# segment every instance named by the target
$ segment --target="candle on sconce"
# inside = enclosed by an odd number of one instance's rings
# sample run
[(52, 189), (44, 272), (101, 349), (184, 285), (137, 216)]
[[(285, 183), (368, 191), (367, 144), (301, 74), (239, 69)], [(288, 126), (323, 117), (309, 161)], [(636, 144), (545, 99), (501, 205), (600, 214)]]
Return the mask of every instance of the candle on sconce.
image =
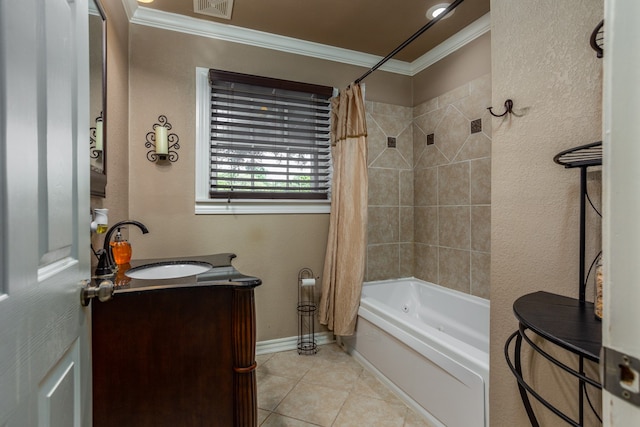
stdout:
[(163, 126), (157, 126), (155, 129), (155, 150), (156, 154), (161, 155), (168, 155), (168, 137), (167, 133), (168, 129)]
[(103, 123), (101, 119), (97, 119), (96, 121), (95, 134), (95, 150), (100, 152), (103, 151)]

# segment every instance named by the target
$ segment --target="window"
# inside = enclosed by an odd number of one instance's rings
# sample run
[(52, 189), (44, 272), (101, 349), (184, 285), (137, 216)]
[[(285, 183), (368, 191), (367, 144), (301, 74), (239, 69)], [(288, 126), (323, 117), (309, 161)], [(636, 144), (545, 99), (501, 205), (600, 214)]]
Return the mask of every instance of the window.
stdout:
[(330, 147), (330, 98), (333, 94), (333, 88), (215, 70), (199, 69), (197, 71), (198, 123), (197, 129), (198, 153), (196, 195), (196, 213), (242, 213), (329, 212), (331, 168)]

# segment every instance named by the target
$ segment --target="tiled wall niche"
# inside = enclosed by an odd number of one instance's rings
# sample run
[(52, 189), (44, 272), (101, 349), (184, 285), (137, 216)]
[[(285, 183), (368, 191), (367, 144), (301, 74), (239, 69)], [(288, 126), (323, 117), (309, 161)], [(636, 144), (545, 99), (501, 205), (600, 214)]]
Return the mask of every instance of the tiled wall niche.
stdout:
[[(491, 118), (486, 108), (491, 105), (491, 78), (488, 74), (413, 108), (367, 102), (369, 186), (369, 215), (366, 277), (367, 281), (411, 276), (489, 299), (491, 180)], [(396, 148), (387, 148), (387, 137), (396, 137)]]

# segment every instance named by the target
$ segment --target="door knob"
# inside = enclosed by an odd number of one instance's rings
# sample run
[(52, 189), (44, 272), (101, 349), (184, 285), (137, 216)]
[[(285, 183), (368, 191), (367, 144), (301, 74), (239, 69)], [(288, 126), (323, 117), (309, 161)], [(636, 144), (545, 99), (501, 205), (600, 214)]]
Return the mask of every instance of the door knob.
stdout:
[(88, 306), (90, 303), (92, 298), (98, 298), (102, 302), (108, 301), (112, 298), (114, 291), (114, 285), (112, 281), (104, 279), (100, 282), (98, 286), (90, 286), (91, 282), (90, 280), (83, 280), (82, 283), (81, 295), (80, 297), (82, 306)]

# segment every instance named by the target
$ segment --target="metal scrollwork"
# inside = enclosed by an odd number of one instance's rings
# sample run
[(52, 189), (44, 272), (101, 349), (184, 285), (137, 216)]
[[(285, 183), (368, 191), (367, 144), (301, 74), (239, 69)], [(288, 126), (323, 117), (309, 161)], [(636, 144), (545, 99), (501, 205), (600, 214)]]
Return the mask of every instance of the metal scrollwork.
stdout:
[[(90, 158), (95, 159), (99, 158), (102, 153), (102, 148), (97, 149), (96, 145), (98, 136), (96, 132), (97, 132), (97, 127), (90, 127)], [(99, 115), (95, 120), (96, 123), (103, 121), (103, 116), (101, 111)]]
[(161, 126), (167, 128), (167, 130), (171, 130), (172, 126), (165, 115), (160, 115), (158, 118), (158, 123), (156, 123), (152, 126), (152, 130), (146, 134), (145, 148), (151, 149), (147, 153), (146, 157), (151, 162), (164, 161), (175, 162), (180, 158), (176, 150), (180, 150), (179, 137), (176, 133), (170, 133), (167, 135), (168, 145), (168, 154), (160, 154), (156, 153), (156, 128)]

